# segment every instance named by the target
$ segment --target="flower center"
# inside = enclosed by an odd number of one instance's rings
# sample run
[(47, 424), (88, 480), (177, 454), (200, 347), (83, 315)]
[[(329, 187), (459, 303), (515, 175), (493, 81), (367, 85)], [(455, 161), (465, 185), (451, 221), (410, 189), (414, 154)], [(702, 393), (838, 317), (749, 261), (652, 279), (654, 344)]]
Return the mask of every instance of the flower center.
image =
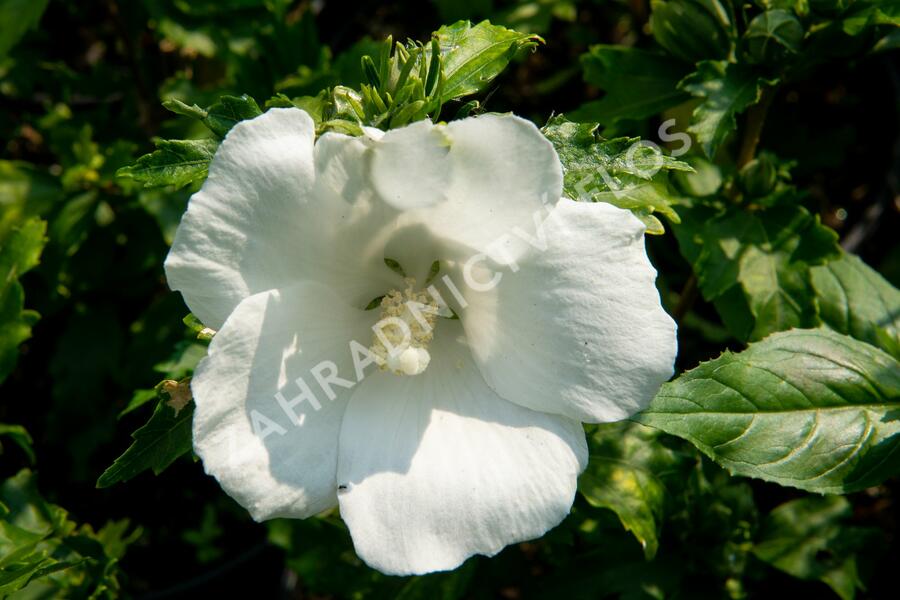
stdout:
[(441, 311), (436, 300), (424, 291), (415, 291), (416, 280), (412, 278), (404, 278), (406, 287), (402, 290), (391, 290), (382, 298), (380, 318), (373, 328), (374, 333), (373, 342), (370, 351), (378, 358), (382, 370), (389, 370), (395, 374), (411, 376), (424, 372), (430, 362), (431, 358), (428, 347), (433, 337), (434, 324)]

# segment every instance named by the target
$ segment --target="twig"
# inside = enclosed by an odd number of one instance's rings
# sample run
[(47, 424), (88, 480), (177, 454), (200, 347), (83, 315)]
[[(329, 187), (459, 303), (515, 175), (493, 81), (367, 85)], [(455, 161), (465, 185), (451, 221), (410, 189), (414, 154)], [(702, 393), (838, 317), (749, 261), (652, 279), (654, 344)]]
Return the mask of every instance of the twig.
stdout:
[(748, 110), (746, 128), (737, 160), (737, 168), (740, 169), (754, 159), (760, 139), (768, 111), (774, 97), (774, 88), (769, 87), (762, 90), (760, 101)]
[(678, 303), (673, 311), (672, 316), (677, 323), (680, 323), (695, 302), (698, 296), (698, 279), (695, 273), (692, 272), (685, 284), (681, 292)]

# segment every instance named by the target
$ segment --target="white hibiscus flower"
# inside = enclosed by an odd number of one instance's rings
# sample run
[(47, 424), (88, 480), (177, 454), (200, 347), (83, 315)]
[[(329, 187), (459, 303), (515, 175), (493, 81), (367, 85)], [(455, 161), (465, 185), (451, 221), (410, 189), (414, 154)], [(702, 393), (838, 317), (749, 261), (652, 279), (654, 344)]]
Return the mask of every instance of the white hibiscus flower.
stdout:
[[(192, 197), (165, 265), (168, 279), (200, 321), (218, 331), (193, 377), (195, 449), (209, 474), (257, 520), (279, 517), (305, 518), (338, 505), (362, 560), (385, 573), (406, 574), (452, 569), (474, 554), (494, 555), (508, 544), (539, 537), (566, 517), (588, 457), (582, 423), (622, 420), (645, 406), (672, 372), (676, 348), (674, 323), (662, 309), (645, 249), (642, 224), (630, 213), (607, 204), (577, 203), (561, 197), (562, 169), (554, 149), (533, 124), (514, 116), (485, 115), (436, 126), (427, 120), (385, 133), (370, 131), (360, 139), (330, 132), (315, 139), (313, 120), (299, 109), (276, 109), (234, 126), (216, 153), (203, 188)], [(435, 263), (440, 273), (425, 285)], [(383, 296), (379, 309), (365, 308)]]

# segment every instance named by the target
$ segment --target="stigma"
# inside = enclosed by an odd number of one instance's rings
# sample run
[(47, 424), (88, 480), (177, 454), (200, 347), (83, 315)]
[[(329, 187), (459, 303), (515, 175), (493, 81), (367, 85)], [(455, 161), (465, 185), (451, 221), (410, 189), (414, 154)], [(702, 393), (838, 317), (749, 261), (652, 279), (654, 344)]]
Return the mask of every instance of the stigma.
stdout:
[(404, 278), (404, 289), (391, 290), (382, 298), (380, 318), (373, 328), (375, 334), (370, 350), (376, 358), (381, 369), (389, 371), (397, 375), (413, 376), (423, 373), (431, 362), (431, 356), (428, 349), (433, 337), (434, 327), (437, 317), (442, 313), (436, 300), (424, 291), (416, 291), (416, 280), (412, 278)]

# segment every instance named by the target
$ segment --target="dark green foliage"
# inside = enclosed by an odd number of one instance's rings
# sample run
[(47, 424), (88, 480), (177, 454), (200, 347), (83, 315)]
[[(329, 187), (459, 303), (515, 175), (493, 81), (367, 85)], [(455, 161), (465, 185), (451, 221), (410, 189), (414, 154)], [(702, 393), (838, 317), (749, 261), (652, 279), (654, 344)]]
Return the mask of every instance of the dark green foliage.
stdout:
[(189, 403), (187, 407), (175, 408), (160, 401), (149, 421), (133, 433), (134, 442), (97, 480), (97, 487), (107, 487), (116, 483), (126, 481), (145, 470), (151, 470), (157, 475), (166, 469), (173, 461), (191, 450), (191, 419), (193, 412), (193, 405)]
[(19, 345), (31, 336), (31, 327), (39, 316), (33, 311), (24, 309), (24, 291), (19, 281), (20, 277), (38, 265), (41, 252), (46, 241), (45, 237), (46, 223), (37, 219), (29, 219), (14, 227), (0, 239), (0, 383), (11, 372), (15, 364)]
[(672, 58), (658, 52), (618, 46), (596, 45), (581, 57), (585, 81), (606, 91), (606, 95), (600, 100), (587, 103), (571, 115), (575, 120), (596, 122), (610, 126), (620, 119), (641, 119), (653, 116), (686, 100), (688, 95), (677, 87), (678, 82), (689, 73), (689, 69)]
[[(892, 0), (659, 0), (631, 2), (483, 0), (354, 4), (281, 0), (158, 0), (101, 2), (0, 0), (0, 478), (0, 597), (21, 589), (27, 597), (104, 598), (158, 595), (361, 598), (621, 598), (894, 597), (898, 546), (900, 366), (900, 262), (895, 205), (900, 4)], [(508, 548), (493, 558), (475, 557), (453, 572), (399, 578), (380, 575), (360, 562), (337, 510), (309, 519), (254, 523), (192, 459), (190, 378), (212, 335), (166, 287), (161, 264), (192, 192), (200, 188), (217, 146), (235, 124), (273, 108), (302, 107), (323, 131), (359, 135), (365, 125), (386, 130), (425, 118), (444, 121), (491, 111), (513, 111), (539, 124), (560, 155), (568, 197), (617, 204), (644, 220), (663, 302), (680, 324), (677, 375), (632, 422), (586, 426), (590, 456), (571, 515), (542, 538)]]

